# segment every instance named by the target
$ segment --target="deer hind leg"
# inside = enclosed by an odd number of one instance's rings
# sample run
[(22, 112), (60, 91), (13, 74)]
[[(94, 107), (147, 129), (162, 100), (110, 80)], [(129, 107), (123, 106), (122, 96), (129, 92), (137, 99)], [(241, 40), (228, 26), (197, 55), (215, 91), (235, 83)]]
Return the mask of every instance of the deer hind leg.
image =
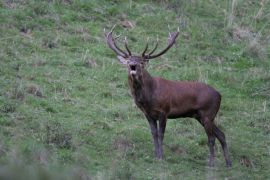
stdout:
[[(210, 144), (215, 144), (215, 138), (214, 138), (210, 135), (209, 137), (207, 130), (208, 129), (212, 129), (212, 133), (210, 131), (210, 134), (213, 134), (219, 141), (222, 147), (227, 167), (231, 167), (232, 165), (229, 155), (229, 152), (227, 146), (225, 135), (214, 123), (213, 121), (209, 122), (208, 118), (196, 118), (205, 129), (208, 136), (208, 140), (210, 151), (210, 157), (209, 163), (210, 167), (212, 164), (210, 162), (211, 162), (211, 158), (213, 159), (214, 156), (215, 155), (214, 150), (215, 149), (212, 149)], [(213, 156), (211, 156), (211, 152), (212, 150), (213, 152), (212, 154), (214, 154)]]
[(208, 137), (208, 142), (210, 153), (209, 162), (209, 166), (212, 167), (214, 166), (215, 152), (214, 148), (215, 142), (215, 135), (213, 130), (214, 126), (214, 125), (213, 121), (208, 118), (204, 118), (203, 125), (205, 129), (206, 133)]
[(215, 147), (215, 139), (216, 137), (213, 131), (214, 125), (214, 124), (212, 119), (214, 118), (210, 118), (202, 111), (200, 111), (195, 117), (198, 121), (204, 128), (208, 138), (208, 143), (210, 152), (209, 161), (209, 166), (214, 166), (215, 152), (214, 145)]
[(229, 157), (229, 152), (227, 146), (227, 145), (224, 133), (215, 125), (214, 124), (213, 131), (214, 133), (217, 138), (221, 144), (223, 150), (224, 156), (226, 163), (227, 167), (231, 167), (232, 165), (231, 161)]

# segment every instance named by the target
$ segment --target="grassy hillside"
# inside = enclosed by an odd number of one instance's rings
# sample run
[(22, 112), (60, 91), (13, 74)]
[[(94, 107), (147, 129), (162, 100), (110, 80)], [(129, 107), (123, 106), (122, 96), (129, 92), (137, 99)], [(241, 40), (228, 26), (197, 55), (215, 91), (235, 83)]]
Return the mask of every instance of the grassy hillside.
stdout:
[[(0, 0), (0, 161), (0, 178), (23, 179), (270, 179), (270, 65), (270, 0), (206, 0), (202, 1), (166, 0), (152, 1), (142, 0), (136, 1), (73, 0)], [(149, 37), (153, 43), (158, 35), (161, 42), (160, 49), (166, 46), (168, 34), (168, 24), (172, 32), (180, 27), (181, 34), (176, 46), (165, 55), (149, 63), (148, 70), (153, 75), (175, 80), (196, 80), (208, 83), (220, 91), (222, 95), (222, 107), (215, 122), (226, 134), (233, 165), (231, 169), (226, 168), (220, 144), (216, 143), (217, 155), (215, 168), (207, 168), (208, 154), (207, 137), (202, 127), (194, 119), (185, 119), (169, 120), (165, 136), (165, 161), (159, 161), (154, 158), (152, 138), (147, 122), (142, 113), (134, 104), (128, 88), (126, 69), (117, 62), (115, 54), (107, 46), (104, 40), (103, 29), (109, 30), (114, 24), (118, 24), (116, 31), (128, 37), (130, 46), (134, 52), (140, 53), (144, 47), (146, 38)]]

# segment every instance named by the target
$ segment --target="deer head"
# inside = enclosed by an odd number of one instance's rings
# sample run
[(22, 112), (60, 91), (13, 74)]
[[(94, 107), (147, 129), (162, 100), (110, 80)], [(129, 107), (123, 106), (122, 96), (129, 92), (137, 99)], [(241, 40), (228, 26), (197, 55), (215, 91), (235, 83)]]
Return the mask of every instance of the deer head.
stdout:
[(108, 46), (117, 54), (117, 57), (120, 62), (128, 67), (129, 75), (134, 76), (138, 76), (136, 75), (141, 74), (142, 69), (144, 69), (145, 65), (150, 61), (148, 60), (153, 59), (162, 55), (168, 51), (173, 45), (175, 41), (179, 34), (179, 28), (177, 32), (173, 33), (169, 33), (169, 42), (166, 48), (160, 52), (155, 54), (154, 53), (156, 50), (158, 46), (158, 39), (156, 44), (154, 47), (151, 51), (147, 53), (148, 47), (148, 39), (144, 50), (142, 54), (140, 55), (133, 55), (130, 50), (128, 46), (127, 38), (126, 37), (124, 43), (125, 47), (126, 51), (125, 51), (118, 47), (116, 43), (116, 39), (120, 37), (119, 36), (115, 38), (113, 36), (113, 31), (115, 27), (113, 27), (113, 28), (106, 36)]

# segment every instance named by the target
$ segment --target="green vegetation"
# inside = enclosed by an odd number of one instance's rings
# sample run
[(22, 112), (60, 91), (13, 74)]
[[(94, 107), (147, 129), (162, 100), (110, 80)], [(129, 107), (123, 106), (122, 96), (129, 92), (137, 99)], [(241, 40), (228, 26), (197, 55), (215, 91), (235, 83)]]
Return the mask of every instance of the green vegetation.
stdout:
[[(0, 179), (8, 178), (15, 179), (270, 179), (270, 56), (270, 0), (206, 0), (202, 1), (166, 0), (152, 1), (142, 0), (138, 1), (74, 0), (0, 0), (0, 161)], [(107, 46), (104, 40), (103, 29), (109, 30), (114, 24), (118, 24), (116, 31), (128, 37), (131, 48), (136, 52), (141, 52), (144, 47), (146, 38), (150, 37), (153, 43), (158, 35), (162, 43), (159, 48), (165, 47), (169, 24), (171, 32), (180, 27), (181, 34), (176, 47), (160, 58), (150, 62), (148, 69), (152, 75), (176, 80), (198, 80), (208, 83), (220, 91), (223, 97), (221, 109), (215, 123), (223, 129), (226, 135), (233, 164), (231, 169), (226, 168), (220, 145), (217, 142), (217, 156), (215, 168), (207, 168), (208, 153), (207, 138), (202, 127), (194, 119), (185, 119), (169, 120), (165, 136), (165, 160), (161, 162), (154, 158), (154, 148), (148, 124), (142, 113), (134, 104), (128, 88), (126, 69), (117, 62), (115, 54)]]

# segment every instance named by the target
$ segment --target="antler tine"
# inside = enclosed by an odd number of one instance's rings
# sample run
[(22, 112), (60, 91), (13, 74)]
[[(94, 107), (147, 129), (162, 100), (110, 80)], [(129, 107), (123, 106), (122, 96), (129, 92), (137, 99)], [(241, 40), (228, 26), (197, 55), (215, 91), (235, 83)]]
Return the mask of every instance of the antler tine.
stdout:
[(121, 34), (117, 35), (116, 36), (114, 39), (118, 39), (121, 35)]
[(155, 46), (151, 52), (149, 52), (148, 56), (152, 55), (155, 51), (157, 49), (159, 40), (157, 36), (157, 41)]
[[(112, 34), (116, 26), (116, 24), (112, 27), (111, 31), (107, 34), (107, 38), (110, 34)], [(107, 33), (105, 31), (105, 27), (104, 29), (104, 33)]]
[(128, 54), (124, 51), (119, 48), (116, 44), (115, 40), (112, 35), (113, 31), (116, 26), (115, 24), (112, 29), (106, 36), (108, 46), (117, 54), (120, 56), (125, 57), (125, 58), (128, 57)]
[(129, 54), (130, 57), (132, 55), (130, 49), (128, 48), (128, 44), (126, 36), (125, 39), (125, 47)]
[(149, 38), (148, 36), (146, 46), (142, 54), (142, 57), (145, 57), (145, 54), (148, 49), (148, 46)]
[(105, 37), (107, 37), (106, 31), (105, 27), (103, 30), (104, 36)]
[[(105, 38), (107, 38), (109, 34), (109, 33), (113, 32), (114, 29), (116, 25), (114, 25), (110, 32), (107, 34), (106, 33), (106, 29), (104, 28), (103, 30)], [(120, 33), (119, 35), (118, 35), (112, 39), (114, 39), (114, 40), (119, 38), (121, 35)]]
[(168, 45), (164, 50), (159, 53), (152, 56), (151, 55), (152, 52), (148, 54), (146, 58), (148, 59), (152, 59), (162, 55), (168, 51), (173, 45), (175, 42), (175, 41), (179, 34), (179, 31), (178, 31), (174, 33), (169, 33), (171, 34), (169, 38), (169, 42)]
[(172, 36), (170, 30), (171, 28), (169, 24), (168, 23), (169, 34), (169, 38), (173, 37)]

